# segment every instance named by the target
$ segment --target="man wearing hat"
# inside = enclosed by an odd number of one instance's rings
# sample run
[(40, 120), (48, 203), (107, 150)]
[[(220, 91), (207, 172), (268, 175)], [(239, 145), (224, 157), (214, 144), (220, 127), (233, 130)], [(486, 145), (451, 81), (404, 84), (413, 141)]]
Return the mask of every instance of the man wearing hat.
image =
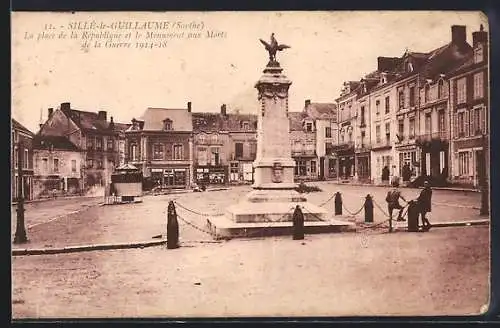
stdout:
[(424, 187), (419, 196), (417, 199), (418, 204), (422, 221), (422, 226), (424, 231), (428, 231), (431, 227), (432, 226), (429, 221), (426, 217), (426, 213), (431, 212), (431, 206), (432, 190), (428, 181), (424, 181)]

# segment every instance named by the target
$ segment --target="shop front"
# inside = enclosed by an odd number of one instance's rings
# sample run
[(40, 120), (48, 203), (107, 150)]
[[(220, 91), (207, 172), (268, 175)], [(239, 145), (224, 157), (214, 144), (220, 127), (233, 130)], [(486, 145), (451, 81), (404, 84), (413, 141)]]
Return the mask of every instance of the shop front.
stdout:
[(408, 146), (403, 146), (395, 147), (399, 157), (399, 170), (403, 182), (408, 182), (418, 177), (421, 173), (421, 154), (417, 147), (413, 145)]
[(153, 187), (164, 189), (174, 189), (187, 188), (189, 183), (189, 167), (171, 167), (167, 168), (151, 168), (151, 176)]
[(371, 152), (368, 151), (364, 152), (357, 152), (355, 157), (356, 163), (356, 170), (358, 181), (363, 182), (367, 182), (367, 183), (371, 181), (370, 164), (370, 153)]
[(334, 148), (335, 153), (337, 154), (338, 162), (338, 178), (343, 179), (349, 180), (353, 178), (356, 172), (355, 167), (355, 155), (354, 148), (352, 143), (340, 145)]
[(228, 183), (228, 178), (229, 174), (228, 170), (228, 166), (197, 166), (195, 170), (195, 174), (196, 182), (199, 185), (203, 184), (206, 185), (224, 185)]

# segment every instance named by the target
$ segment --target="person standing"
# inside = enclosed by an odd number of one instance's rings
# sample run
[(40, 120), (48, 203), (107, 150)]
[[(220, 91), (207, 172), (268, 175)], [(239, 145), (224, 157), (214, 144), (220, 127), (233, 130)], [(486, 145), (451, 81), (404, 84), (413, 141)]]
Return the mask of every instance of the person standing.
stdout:
[(395, 209), (399, 210), (397, 221), (405, 221), (405, 220), (402, 216), (403, 211), (404, 207), (399, 203), (399, 199), (401, 199), (406, 202), (406, 199), (402, 196), (400, 191), (398, 189), (399, 185), (399, 181), (397, 180), (393, 180), (392, 183), (393, 189), (388, 192), (386, 198), (388, 205), (390, 220), (392, 220), (392, 216), (393, 212)]
[(426, 216), (428, 212), (431, 212), (431, 208), (432, 190), (428, 181), (425, 181), (423, 190), (420, 193), (417, 199), (420, 214), (422, 222), (422, 226), (424, 231), (428, 231), (432, 226)]

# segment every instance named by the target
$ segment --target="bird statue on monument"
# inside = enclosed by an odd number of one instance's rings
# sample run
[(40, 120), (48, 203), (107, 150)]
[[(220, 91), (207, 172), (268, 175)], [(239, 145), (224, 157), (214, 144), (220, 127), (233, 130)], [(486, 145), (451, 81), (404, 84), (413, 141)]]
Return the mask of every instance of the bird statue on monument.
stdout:
[(283, 44), (278, 44), (278, 43), (274, 36), (274, 32), (273, 34), (272, 32), (270, 40), (271, 38), (270, 43), (267, 42), (261, 39), (259, 39), (260, 41), (265, 47), (269, 54), (269, 58), (270, 62), (276, 62), (276, 55), (277, 51), (281, 51), (288, 48), (292, 48), (290, 46)]

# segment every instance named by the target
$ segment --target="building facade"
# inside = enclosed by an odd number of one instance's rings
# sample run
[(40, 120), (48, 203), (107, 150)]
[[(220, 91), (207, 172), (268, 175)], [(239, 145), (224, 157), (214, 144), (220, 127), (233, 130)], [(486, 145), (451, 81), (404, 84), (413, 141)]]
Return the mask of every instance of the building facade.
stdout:
[(151, 187), (163, 189), (183, 189), (190, 188), (193, 183), (194, 170), (193, 165), (193, 146), (192, 133), (193, 129), (192, 122), (191, 104), (189, 101), (186, 108), (147, 108), (143, 115), (138, 119), (132, 119), (130, 127), (125, 132), (125, 161), (140, 169), (145, 179), (150, 181)]
[[(34, 134), (28, 129), (14, 119), (11, 119), (11, 134), (12, 132), (11, 149), (11, 199), (16, 200), (19, 195), (19, 182), (20, 170), (22, 170), (23, 181), (22, 182), (22, 188), (21, 192), (23, 196), (23, 199), (28, 200), (34, 199), (33, 182), (33, 142)], [(19, 156), (22, 156), (22, 165), (19, 165)]]
[(317, 129), (313, 118), (309, 117), (305, 111), (300, 112), (289, 112), (288, 115), (289, 119), (291, 150), (291, 157), (295, 160), (294, 177), (294, 181), (304, 181), (317, 180), (319, 173), (318, 157), (316, 153), (316, 143)]
[(488, 35), (481, 26), (480, 30), (472, 33), (473, 39), (473, 50), (464, 63), (450, 74), (450, 118), (452, 123), (451, 136), (451, 163), (450, 178), (453, 182), (469, 186), (480, 187), (483, 178), (488, 180), (489, 164), (489, 114), (490, 106), (488, 90), (489, 73), (488, 66)]
[(47, 121), (42, 125), (38, 134), (41, 137), (64, 137), (68, 140), (80, 150), (82, 162), (80, 166), (81, 181), (80, 190), (84, 193), (103, 193), (105, 185), (111, 181), (111, 175), (120, 161), (118, 147), (120, 141), (123, 136), (123, 131), (128, 128), (127, 124), (115, 123), (112, 116), (108, 121), (107, 111), (92, 112), (79, 110), (72, 108), (70, 103), (66, 102), (61, 104), (58, 109), (49, 108)]
[(81, 194), (82, 180), (81, 168), (84, 162), (82, 158), (83, 152), (65, 136), (44, 136), (36, 135), (34, 139), (34, 153), (33, 157), (34, 165), (33, 190), (34, 198), (40, 198), (58, 195), (77, 195)]
[[(333, 103), (326, 103), (312, 102), (309, 100), (305, 100), (304, 109), (305, 116), (304, 121), (304, 128), (307, 133), (314, 132), (316, 145), (315, 149), (317, 160), (316, 162), (318, 166), (317, 170), (317, 179), (324, 180), (336, 179), (338, 176), (338, 161), (337, 154), (333, 152), (333, 148), (338, 142), (337, 106)], [(309, 141), (313, 137), (308, 137)]]

